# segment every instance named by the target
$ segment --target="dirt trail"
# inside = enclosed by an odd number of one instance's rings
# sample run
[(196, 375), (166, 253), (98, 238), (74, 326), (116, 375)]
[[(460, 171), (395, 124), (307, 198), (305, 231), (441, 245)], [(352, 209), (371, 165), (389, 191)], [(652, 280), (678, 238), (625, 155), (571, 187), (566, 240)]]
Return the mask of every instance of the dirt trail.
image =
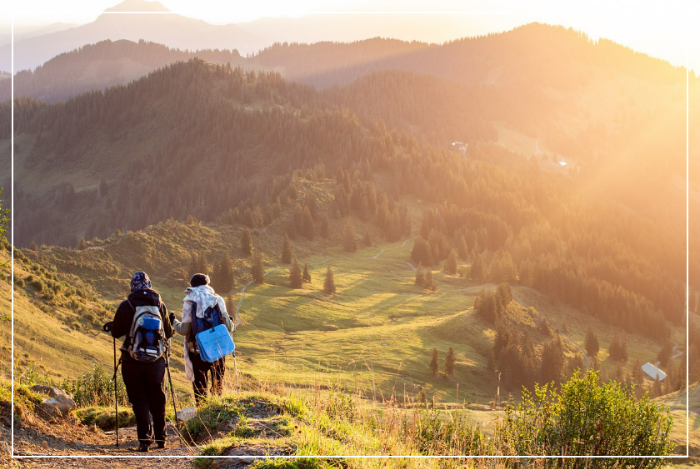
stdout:
[[(50, 423), (34, 416), (29, 416), (24, 425), (15, 421), (15, 455), (20, 467), (53, 468), (75, 467), (86, 468), (113, 468), (154, 467), (171, 469), (192, 467), (190, 456), (196, 455), (196, 448), (185, 443), (180, 437), (172, 424), (168, 423), (166, 430), (167, 436), (166, 449), (153, 449), (147, 453), (139, 453), (135, 426), (119, 429), (120, 446), (116, 448), (114, 431), (106, 432), (66, 420)], [(3, 428), (3, 437), (7, 436), (7, 442), (9, 447), (9, 428)]]

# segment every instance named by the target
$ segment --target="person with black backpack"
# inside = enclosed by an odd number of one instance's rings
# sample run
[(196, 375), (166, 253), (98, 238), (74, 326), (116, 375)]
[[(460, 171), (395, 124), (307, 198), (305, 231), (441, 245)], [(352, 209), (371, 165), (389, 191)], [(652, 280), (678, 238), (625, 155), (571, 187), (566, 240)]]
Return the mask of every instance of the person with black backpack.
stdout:
[(165, 356), (168, 340), (174, 333), (167, 309), (160, 296), (152, 287), (150, 280), (145, 272), (140, 271), (133, 274), (130, 285), (132, 293), (118, 307), (109, 331), (114, 338), (126, 337), (121, 349), (122, 376), (136, 420), (140, 452), (147, 452), (151, 444), (155, 441), (158, 448), (165, 448), (165, 422), (166, 397), (165, 388)]
[(225, 356), (211, 362), (201, 356), (196, 337), (198, 333), (211, 328), (219, 324), (223, 324), (229, 333), (234, 332), (241, 320), (232, 321), (227, 311), (225, 302), (221, 296), (217, 295), (211, 286), (209, 277), (205, 274), (197, 273), (190, 280), (190, 286), (185, 291), (186, 295), (182, 311), (182, 322), (175, 319), (171, 312), (172, 321), (174, 330), (185, 337), (184, 357), (186, 376), (188, 380), (192, 382), (196, 402), (198, 406), (207, 395), (208, 374), (212, 373), (212, 391), (221, 394), (223, 377), (225, 372)]

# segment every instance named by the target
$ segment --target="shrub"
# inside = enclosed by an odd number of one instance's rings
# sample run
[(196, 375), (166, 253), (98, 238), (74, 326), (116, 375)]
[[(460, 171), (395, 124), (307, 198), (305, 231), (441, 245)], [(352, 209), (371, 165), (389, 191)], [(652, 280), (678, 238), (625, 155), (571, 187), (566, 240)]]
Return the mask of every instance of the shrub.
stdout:
[[(89, 407), (78, 409), (73, 413), (82, 424), (91, 426), (94, 425), (105, 431), (109, 431), (114, 430), (116, 421), (115, 416), (115, 412), (113, 407)], [(119, 410), (119, 428), (136, 425), (136, 421), (135, 416), (131, 409), (124, 407)]]
[[(669, 440), (672, 421), (668, 409), (649, 400), (648, 395), (638, 401), (613, 380), (600, 385), (598, 372), (591, 371), (582, 376), (577, 372), (559, 389), (535, 385), (534, 395), (524, 389), (522, 402), (516, 406), (511, 403), (506, 407), (504, 420), (498, 429), (501, 450), (506, 454), (517, 455), (535, 454), (585, 456), (666, 456), (672, 451), (673, 445)], [(618, 459), (597, 459), (597, 467), (656, 467), (664, 463), (658, 459), (626, 459), (622, 457)], [(576, 467), (577, 460), (568, 459), (556, 462), (558, 467)]]
[(25, 286), (25, 282), (24, 279), (17, 277), (14, 278), (15, 282), (15, 285), (20, 288), (22, 288)]
[[(79, 379), (65, 379), (60, 387), (71, 394), (78, 407), (97, 406), (102, 406), (109, 407), (114, 405), (114, 385), (113, 376), (109, 375), (105, 369), (100, 365), (95, 365), (91, 371), (83, 374)], [(124, 383), (119, 373), (117, 376), (117, 393), (120, 405), (128, 406), (128, 400)], [(122, 417), (120, 412), (120, 423)]]
[(30, 285), (38, 292), (42, 292), (44, 289), (44, 284), (42, 280), (37, 278), (30, 282)]
[(33, 274), (32, 276), (31, 274), (29, 275), (25, 278), (25, 280), (28, 284), (29, 283), (33, 282), (34, 280)]

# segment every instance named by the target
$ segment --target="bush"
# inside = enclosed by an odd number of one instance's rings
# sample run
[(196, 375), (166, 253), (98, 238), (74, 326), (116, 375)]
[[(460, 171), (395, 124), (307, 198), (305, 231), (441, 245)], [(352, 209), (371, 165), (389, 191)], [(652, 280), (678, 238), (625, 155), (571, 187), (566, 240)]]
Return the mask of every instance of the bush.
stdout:
[[(91, 371), (84, 374), (78, 379), (68, 379), (63, 381), (60, 387), (71, 394), (78, 407), (97, 406), (102, 406), (109, 407), (114, 405), (114, 382), (111, 375), (100, 365), (95, 365)], [(119, 373), (117, 376), (117, 393), (119, 400), (119, 405), (128, 406), (128, 401), (125, 386)], [(120, 412), (120, 423), (122, 417)]]
[[(522, 403), (515, 406), (511, 403), (506, 407), (504, 421), (498, 430), (501, 450), (508, 455), (556, 455), (563, 454), (574, 456), (666, 456), (673, 450), (673, 444), (669, 441), (672, 419), (667, 408), (649, 400), (648, 395), (638, 401), (613, 380), (600, 385), (598, 372), (591, 371), (581, 377), (578, 371), (560, 389), (536, 386), (533, 394), (524, 389)], [(598, 459), (596, 467), (656, 467), (662, 465), (664, 461), (657, 459)], [(577, 460), (550, 460), (557, 467), (577, 467)]]
[(17, 277), (14, 278), (15, 282), (15, 285), (20, 288), (22, 288), (25, 286), (25, 282), (24, 279)]
[[(114, 430), (116, 421), (113, 403), (111, 407), (90, 407), (77, 409), (74, 413), (76, 417), (82, 424), (91, 426), (95, 425), (104, 431), (109, 431)], [(136, 425), (135, 416), (130, 408), (123, 407), (119, 411), (119, 428)]]
[(25, 279), (25, 280), (27, 283), (31, 283), (34, 279), (33, 275), (29, 274), (31, 275), (28, 275)]
[(30, 285), (38, 292), (42, 292), (44, 289), (44, 284), (42, 280), (38, 278), (30, 282)]

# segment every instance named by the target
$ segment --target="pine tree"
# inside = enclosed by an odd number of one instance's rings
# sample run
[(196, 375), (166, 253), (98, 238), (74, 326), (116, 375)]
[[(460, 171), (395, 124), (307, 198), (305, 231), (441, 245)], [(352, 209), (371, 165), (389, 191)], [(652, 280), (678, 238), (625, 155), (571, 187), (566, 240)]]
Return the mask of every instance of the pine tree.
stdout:
[(253, 256), (253, 260), (250, 271), (252, 276), (255, 283), (260, 285), (265, 283), (264, 268), (262, 254), (259, 252), (255, 252)]
[(461, 236), (459, 241), (458, 248), (458, 252), (460, 259), (465, 260), (466, 260), (469, 254), (468, 247), (464, 236)]
[(596, 357), (599, 351), (600, 347), (598, 339), (594, 333), (593, 334), (592, 327), (588, 326), (585, 338), (584, 347), (590, 359), (592, 359)]
[(244, 228), (241, 234), (241, 250), (243, 254), (248, 256), (252, 255), (253, 251), (253, 245), (252, 236), (250, 230), (246, 228)]
[(429, 267), (426, 271), (424, 279), (424, 288), (432, 292), (436, 291), (436, 284), (433, 277), (432, 271)]
[(311, 275), (310, 275), (308, 263), (304, 263), (303, 272), (302, 277), (304, 282), (310, 283), (311, 281)]
[(235, 284), (234, 272), (232, 262), (227, 252), (225, 253), (217, 264), (214, 270), (213, 278), (211, 280), (213, 289), (220, 293), (228, 293), (234, 288)]
[(310, 211), (308, 206), (305, 206), (302, 213), (301, 225), (303, 234), (308, 240), (313, 241), (315, 236), (315, 230), (313, 218)]
[(193, 255), (192, 253), (191, 258), (190, 265), (188, 269), (188, 280), (187, 278), (188, 282), (194, 274), (198, 273), (198, 265), (197, 256)]
[(483, 254), (477, 254), (473, 252), (471, 257), (472, 263), (470, 269), (470, 278), (475, 281), (480, 283), (484, 280), (486, 275), (486, 271), (485, 262)]
[(368, 247), (372, 247), (372, 243), (370, 235), (368, 231), (365, 234), (363, 241), (364, 245)]
[(544, 345), (542, 353), (540, 374), (542, 383), (546, 383), (553, 382), (557, 383), (560, 381), (564, 365), (564, 355), (561, 343), (558, 337), (557, 337)]
[(447, 259), (444, 264), (444, 272), (450, 275), (455, 275), (457, 271), (457, 258), (456, 253), (454, 249), (452, 249)]
[(432, 357), (430, 365), (430, 370), (433, 376), (436, 376), (439, 372), (439, 354), (436, 348), (434, 348), (432, 352)]
[(291, 265), (289, 277), (290, 281), (291, 288), (297, 289), (302, 288), (302, 282), (303, 282), (301, 270), (296, 259), (293, 259)]
[(355, 238), (355, 233), (354, 228), (350, 219), (348, 219), (345, 226), (343, 236), (343, 247), (346, 252), (357, 252), (357, 246)]
[(234, 312), (236, 309), (231, 293), (229, 293), (226, 298), (225, 302), (227, 311), (229, 315), (229, 316), (233, 317)]
[(198, 256), (196, 263), (197, 271), (194, 273), (201, 273), (207, 275), (209, 274), (210, 268), (204, 251), (202, 251)]
[(416, 268), (415, 281), (415, 285), (422, 287), (424, 286), (425, 282), (425, 278), (424, 273), (422, 268), (422, 264), (419, 263), (417, 269)]
[(625, 338), (620, 338), (616, 331), (610, 343), (609, 350), (609, 354), (611, 359), (617, 361), (627, 361), (628, 357)]
[(324, 282), (323, 288), (325, 293), (330, 294), (336, 294), (336, 287), (334, 281), (334, 276), (332, 270), (330, 266), (328, 266)]
[(657, 356), (657, 359), (662, 367), (666, 367), (668, 364), (672, 354), (672, 347), (669, 341), (665, 341), (663, 346)]
[(285, 237), (283, 243), (282, 250), (281, 259), (284, 264), (290, 264), (292, 261), (292, 250), (291, 243), (289, 237), (287, 233), (285, 233)]
[(81, 238), (78, 245), (78, 249), (80, 250), (84, 250), (88, 247), (87, 246), (85, 239), (81, 237)]
[(454, 352), (451, 346), (446, 356), (445, 361), (445, 372), (448, 377), (454, 377), (455, 357)]

